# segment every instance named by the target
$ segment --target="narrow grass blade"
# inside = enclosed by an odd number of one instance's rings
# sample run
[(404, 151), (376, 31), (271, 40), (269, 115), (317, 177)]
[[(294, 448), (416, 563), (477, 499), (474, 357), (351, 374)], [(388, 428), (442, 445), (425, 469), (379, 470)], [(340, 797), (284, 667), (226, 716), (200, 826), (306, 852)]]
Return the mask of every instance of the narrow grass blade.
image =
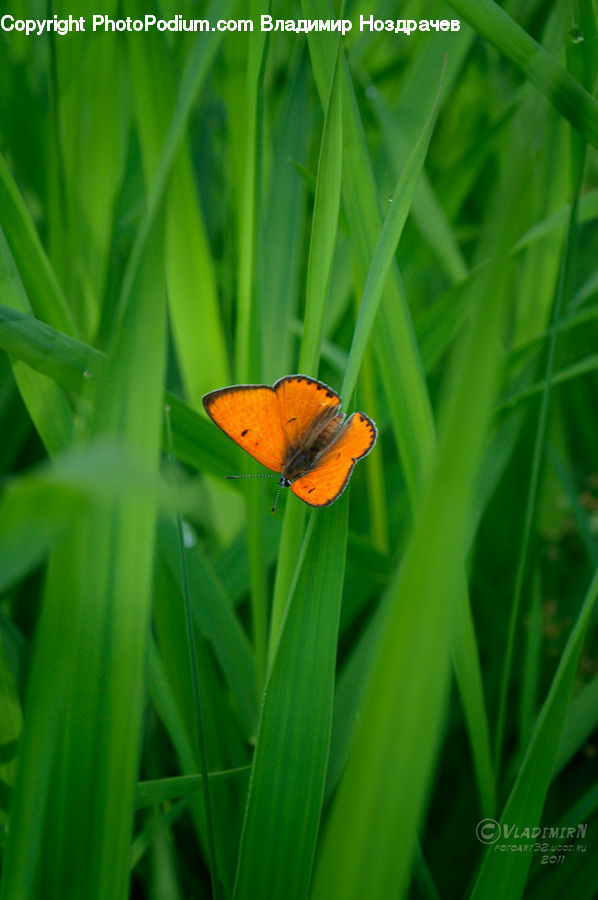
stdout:
[(369, 339), (382, 295), (389, 275), (401, 234), (411, 206), (417, 182), (422, 171), (426, 155), (436, 119), (440, 96), (438, 92), (429, 116), (402, 172), (392, 197), (376, 246), (365, 284), (343, 384), (342, 394), (347, 402), (353, 393), (367, 343)]
[[(137, 232), (125, 273), (117, 307), (111, 326), (113, 331), (117, 330), (120, 323), (120, 318), (127, 302), (145, 246), (163, 202), (166, 188), (177, 153), (186, 128), (193, 104), (202, 85), (223, 35), (221, 31), (210, 29), (193, 42), (180, 82), (173, 114), (162, 149), (154, 180), (149, 191), (146, 210)], [(206, 18), (215, 22), (221, 18), (226, 19), (233, 7), (233, 0), (213, 0), (205, 12)]]
[(282, 624), (276, 653), (265, 689), (240, 851), (234, 897), (255, 900), (288, 900), (305, 897), (309, 885), (323, 798), (330, 734), (337, 638), (343, 580), (347, 527), (348, 497), (343, 497), (330, 509), (312, 514), (288, 611)]
[(533, 521), (535, 515), (541, 466), (544, 453), (557, 338), (565, 301), (564, 297), (573, 251), (573, 235), (575, 228), (579, 190), (578, 182), (571, 208), (569, 225), (564, 246), (554, 300), (553, 322), (545, 367), (545, 376), (536, 431), (529, 483), (527, 493), (522, 538), (515, 577), (502, 676), (495, 741), (495, 766), (498, 777), (500, 772), (507, 711), (508, 692), (512, 671), (516, 631), (526, 571)]
[(327, 291), (332, 265), (340, 201), (342, 162), (342, 100), (339, 61), (340, 44), (338, 44), (326, 111), (319, 156), (306, 282), (306, 298), (304, 328), (299, 365), (299, 371), (316, 375), (323, 333)]
[(272, 142), (272, 167), (263, 225), (264, 231), (259, 280), (263, 307), (267, 312), (262, 318), (262, 368), (265, 383), (273, 383), (279, 376), (292, 371), (295, 346), (291, 324), (298, 314), (299, 295), (303, 280), (301, 268), (304, 233), (307, 209), (306, 199), (307, 189), (303, 179), (299, 176), (291, 161), (303, 159), (307, 151), (311, 123), (309, 102), (306, 53), (298, 50), (290, 66), (290, 76), (283, 96), (281, 110)]
[(474, 28), (477, 33), (499, 49), (505, 56), (515, 63), (556, 108), (589, 142), (598, 148), (598, 102), (573, 78), (497, 4), (490, 0), (451, 0), (450, 5)]
[[(74, 428), (73, 415), (63, 391), (47, 377), (32, 370), (24, 363), (18, 361), (13, 363), (13, 372), (23, 400), (43, 442), (50, 453), (54, 453), (66, 447), (72, 439)], [(2, 287), (1, 299), (5, 305), (23, 313), (30, 313), (31, 307), (8, 246), (0, 227), (0, 283)]]
[[(238, 711), (245, 735), (248, 739), (254, 737), (257, 724), (256, 683), (255, 659), (246, 636), (227, 596), (209, 562), (203, 555), (198, 546), (187, 551), (187, 561), (189, 585), (189, 594), (194, 616), (206, 640), (210, 643), (231, 691), (234, 703)], [(176, 537), (173, 523), (163, 518), (159, 528), (161, 553), (181, 591), (183, 587), (178, 559)]]
[[(500, 330), (510, 307), (502, 255), (492, 266), (493, 281), (478, 286), (476, 311), (446, 409), (446, 424), (434, 476), (416, 521), (414, 537), (388, 588), (389, 612), (368, 685), (348, 762), (332, 805), (315, 875), (313, 897), (324, 898), (336, 894), (348, 898), (370, 896), (403, 896), (409, 878), (412, 852), (434, 767), (447, 701), (451, 637), (454, 628), (456, 595), (460, 588), (468, 541), (468, 524), (477, 470), (487, 435), (497, 384), (500, 354), (493, 337)], [(401, 841), (380, 842), (380, 822), (384, 822), (384, 834), (401, 835)], [(434, 555), (434, 565), (430, 566), (430, 547)], [(475, 380), (476, 394), (469, 388)]]
[[(162, 803), (170, 800), (184, 798), (202, 791), (202, 775), (190, 775), (143, 781), (137, 784), (135, 795), (135, 805), (137, 810), (158, 803)], [(243, 766), (234, 769), (209, 773), (210, 781), (244, 778), (250, 774), (251, 766)]]
[(0, 348), (43, 374), (47, 375), (64, 388), (80, 391), (86, 378), (99, 376), (104, 368), (105, 355), (91, 347), (54, 329), (31, 315), (0, 304)]
[(0, 208), (2, 212), (2, 229), (14, 261), (35, 314), (56, 328), (71, 335), (75, 334), (75, 324), (57, 279), (42, 245), (28, 210), (10, 174), (2, 155), (0, 155)]
[(598, 726), (598, 675), (593, 680), (580, 689), (569, 706), (563, 727), (551, 777), (556, 776), (571, 760), (580, 750), (589, 739)]
[[(512, 790), (501, 817), (501, 823), (523, 823), (530, 828), (539, 824), (554, 765), (563, 728), (585, 633), (598, 593), (598, 573), (591, 583), (559, 664), (533, 734), (520, 767)], [(498, 854), (488, 850), (472, 893), (472, 898), (484, 898), (491, 895), (498, 900), (521, 896), (532, 857), (531, 853)]]
[[(393, 270), (382, 299), (379, 316), (375, 327), (376, 359), (390, 409), (391, 423), (399, 451), (413, 509), (419, 505), (422, 488), (426, 481), (435, 455), (435, 434), (429, 399), (404, 292), (397, 271)], [(380, 233), (381, 220), (376, 187), (348, 66), (342, 55), (341, 68), (343, 95), (343, 175), (342, 200), (359, 275), (364, 285)], [(308, 40), (314, 75), (322, 104), (326, 102), (328, 86), (331, 80), (333, 64), (330, 38), (310, 32)], [(326, 0), (304, 0), (303, 9), (307, 19), (330, 18), (330, 7)]]
[[(48, 91), (51, 111), (47, 153), (51, 187), (49, 194), (47, 223), (49, 252), (66, 294), (79, 337), (90, 339), (94, 336), (100, 319), (112, 232), (114, 202), (121, 182), (126, 153), (128, 101), (122, 87), (125, 70), (124, 46), (119, 34), (108, 32), (102, 35), (102, 40), (89, 28), (78, 33), (74, 41), (55, 41), (48, 67)], [(78, 13), (90, 20), (95, 10), (89, 0), (78, 3)], [(59, 17), (63, 4), (59, 2), (57, 10)]]
[[(325, 316), (327, 292), (333, 260), (340, 200), (342, 164), (342, 98), (337, 46), (337, 60), (332, 72), (320, 149), (307, 272), (305, 318), (303, 337), (298, 371), (317, 376)], [(296, 563), (296, 550), (303, 532), (305, 512), (292, 502), (287, 504), (279, 553), (270, 625), (269, 658), (272, 659), (280, 626), (288, 600), (290, 586)]]
[[(194, 408), (201, 408), (201, 396), (209, 390), (230, 383), (230, 377), (211, 255), (195, 188), (187, 140), (181, 137), (181, 145), (174, 162), (166, 196), (166, 274), (170, 317), (179, 365), (187, 399)], [(166, 128), (174, 106), (175, 90), (173, 71), (163, 36), (154, 32), (131, 36), (129, 43), (137, 121), (147, 181), (150, 185), (155, 176), (165, 136)]]

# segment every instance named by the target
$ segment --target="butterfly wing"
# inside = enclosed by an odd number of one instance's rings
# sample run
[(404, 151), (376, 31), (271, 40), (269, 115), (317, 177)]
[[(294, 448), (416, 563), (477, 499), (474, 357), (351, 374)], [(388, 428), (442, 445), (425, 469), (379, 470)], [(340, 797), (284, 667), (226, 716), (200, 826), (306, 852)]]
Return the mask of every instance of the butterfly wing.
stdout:
[(329, 505), (340, 496), (347, 484), (352, 470), (357, 460), (367, 455), (375, 444), (377, 437), (377, 430), (373, 422), (361, 412), (352, 414), (327, 448), (323, 451), (312, 470), (292, 483), (291, 490), (301, 499), (312, 506), (320, 507)]
[(340, 397), (334, 391), (318, 380), (302, 375), (292, 375), (281, 378), (273, 385), (280, 404), (280, 418), (289, 446), (297, 447), (310, 442), (313, 426), (322, 422), (322, 418), (332, 418), (340, 405)]
[(287, 439), (282, 427), (279, 402), (276, 392), (272, 387), (264, 385), (240, 385), (220, 389), (207, 394), (203, 398), (204, 408), (214, 423), (255, 459), (271, 470), (278, 472), (282, 470)]

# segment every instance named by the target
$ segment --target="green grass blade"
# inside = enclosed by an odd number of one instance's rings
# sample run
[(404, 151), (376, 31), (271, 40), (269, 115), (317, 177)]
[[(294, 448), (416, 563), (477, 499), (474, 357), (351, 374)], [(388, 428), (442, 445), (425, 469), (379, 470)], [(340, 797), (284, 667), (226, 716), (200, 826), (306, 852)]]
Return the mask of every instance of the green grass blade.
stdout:
[[(570, 636), (538, 719), (536, 727), (518, 772), (516, 780), (501, 817), (501, 823), (522, 823), (531, 828), (539, 824), (557, 753), (586, 629), (598, 594), (598, 573), (591, 583)], [(472, 898), (483, 898), (493, 895), (497, 900), (521, 896), (531, 861), (531, 853), (496, 854), (490, 849), (486, 855), (472, 894)]]
[[(215, 387), (229, 383), (230, 377), (212, 261), (194, 183), (187, 141), (181, 138), (181, 146), (174, 162), (166, 196), (166, 276), (171, 324), (186, 397), (193, 407), (200, 408), (202, 395)], [(157, 169), (165, 136), (165, 125), (172, 114), (175, 95), (174, 77), (165, 42), (161, 35), (154, 32), (141, 36), (133, 35), (129, 42), (137, 119), (147, 181), (150, 185)]]
[[(74, 430), (73, 416), (66, 397), (60, 388), (45, 376), (36, 372), (23, 362), (18, 361), (13, 363), (13, 372), (23, 400), (48, 452), (54, 453), (66, 447), (72, 439)], [(0, 228), (0, 283), (2, 290), (0, 298), (5, 305), (23, 313), (30, 312), (31, 307), (7, 243)]]
[(570, 75), (499, 6), (491, 0), (451, 0), (451, 6), (474, 28), (477, 33), (499, 49), (504, 55), (517, 65), (530, 80), (591, 144), (598, 148), (598, 102)]
[[(304, 333), (300, 353), (299, 372), (317, 376), (325, 317), (327, 290), (332, 267), (339, 209), (342, 166), (342, 100), (340, 90), (340, 77), (338, 60), (333, 70), (320, 148), (307, 273)], [(270, 625), (269, 658), (272, 659), (280, 626), (288, 600), (289, 591), (296, 564), (296, 549), (303, 533), (306, 512), (292, 501), (287, 504), (279, 553)]]
[[(135, 798), (135, 807), (139, 809), (158, 803), (162, 803), (170, 800), (184, 798), (202, 791), (202, 776), (198, 775), (180, 776), (139, 782), (136, 787)], [(243, 766), (234, 769), (216, 772), (210, 772), (208, 778), (213, 781), (242, 778), (249, 775), (251, 766)]]
[[(131, 831), (141, 725), (144, 657), (148, 623), (156, 495), (146, 491), (140, 498), (132, 486), (116, 500), (100, 498), (84, 515), (53, 555), (29, 686), (28, 716), (20, 749), (20, 767), (11, 812), (12, 820), (0, 897), (30, 896), (36, 871), (48, 897), (126, 897), (129, 877), (128, 842)], [(155, 470), (158, 462), (165, 339), (162, 291), (158, 274), (160, 242), (153, 236), (133, 287), (122, 330), (95, 400), (94, 434), (120, 438), (140, 462), (140, 469)], [(60, 737), (61, 754), (54, 754)], [(57, 659), (58, 645), (65, 649)]]
[[(254, 737), (258, 714), (255, 690), (256, 680), (255, 659), (246, 636), (227, 596), (208, 559), (203, 556), (200, 546), (187, 550), (189, 589), (194, 618), (198, 623), (202, 633), (211, 646), (229, 686), (242, 723), (247, 739)], [(180, 589), (182, 589), (180, 565), (178, 561), (176, 535), (172, 522), (164, 519), (160, 524), (160, 546), (163, 557)]]
[(337, 638), (343, 580), (347, 527), (348, 497), (343, 497), (330, 509), (312, 514), (289, 607), (282, 626), (275, 656), (265, 690), (240, 851), (234, 897), (270, 900), (305, 897), (309, 883), (323, 796), (329, 744)]
[(368, 273), (364, 288), (342, 388), (342, 394), (347, 403), (354, 392), (358, 374), (388, 276), (391, 268), (402, 231), (410, 209), (417, 183), (423, 168), (426, 155), (436, 119), (440, 96), (438, 92), (429, 116), (402, 172), (390, 202), (390, 206), (384, 221)]
[[(395, 269), (384, 293), (374, 335), (377, 350), (376, 357), (390, 410), (392, 427), (399, 450), (413, 508), (418, 506), (422, 487), (426, 480), (435, 454), (435, 435), (429, 400), (417, 349), (415, 345), (411, 320), (402, 286)], [(343, 127), (344, 133), (342, 198), (360, 279), (365, 283), (381, 228), (381, 218), (373, 174), (349, 71), (343, 56)], [(310, 32), (308, 39), (312, 64), (321, 102), (327, 95), (327, 87), (330, 83), (333, 62), (330, 51), (330, 38)], [(305, 0), (303, 7), (305, 16), (312, 19), (329, 18), (329, 6), (326, 0)]]
[[(468, 542), (468, 520), (477, 470), (487, 435), (496, 388), (500, 353), (493, 336), (500, 331), (508, 310), (509, 295), (501, 253), (483, 284), (478, 285), (477, 308), (446, 410), (446, 429), (440, 448), (434, 477), (417, 520), (414, 537), (389, 587), (390, 610), (367, 689), (349, 759), (332, 806), (314, 879), (313, 897), (403, 896), (409, 876), (412, 852), (432, 774), (446, 706), (449, 675), (450, 636), (454, 627), (456, 594), (459, 590)], [(379, 825), (383, 821), (385, 833), (401, 835), (401, 842), (380, 846)], [(475, 379), (476, 391), (473, 396), (469, 386)], [(435, 565), (429, 564), (432, 547)]]
[(322, 339), (326, 306), (326, 298), (332, 265), (336, 236), (340, 200), (342, 165), (342, 100), (339, 67), (340, 42), (339, 42), (328, 98), (319, 156), (306, 283), (305, 319), (298, 371), (316, 376)]
[(75, 324), (53, 270), (42, 245), (28, 210), (12, 178), (2, 155), (0, 155), (0, 210), (2, 210), (2, 228), (16, 266), (36, 315), (56, 328), (69, 334), (75, 334)]
[[(75, 339), (67, 336), (29, 315), (0, 304), (0, 348), (39, 372), (49, 376), (64, 389), (79, 390), (89, 378), (100, 381), (106, 365), (106, 354)], [(199, 471), (222, 477), (238, 471), (240, 465), (238, 452), (227, 438), (182, 400), (169, 392), (165, 392), (165, 403), (170, 407), (173, 431), (173, 440), (177, 458)]]
[(579, 690), (569, 706), (561, 735), (552, 774), (553, 778), (564, 768), (586, 743), (598, 726), (598, 677), (595, 678)]
[(554, 302), (553, 323), (545, 368), (545, 376), (536, 431), (530, 477), (527, 493), (522, 537), (515, 578), (500, 692), (495, 740), (495, 765), (497, 776), (500, 772), (503, 744), (505, 733), (509, 684), (512, 673), (516, 631), (528, 560), (533, 521), (535, 515), (541, 466), (544, 453), (557, 338), (565, 300), (564, 296), (573, 248), (573, 234), (576, 222), (577, 200), (579, 189), (579, 184), (571, 207), (570, 220), (563, 252)]

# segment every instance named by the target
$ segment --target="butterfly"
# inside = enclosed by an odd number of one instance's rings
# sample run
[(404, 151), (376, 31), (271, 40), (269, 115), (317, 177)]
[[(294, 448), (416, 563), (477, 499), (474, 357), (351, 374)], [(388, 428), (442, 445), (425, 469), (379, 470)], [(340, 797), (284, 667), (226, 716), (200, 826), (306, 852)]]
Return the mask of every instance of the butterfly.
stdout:
[(289, 486), (294, 494), (311, 506), (322, 507), (330, 505), (341, 495), (347, 484), (355, 463), (370, 452), (378, 438), (375, 424), (362, 412), (355, 412), (346, 420), (340, 411), (341, 400), (338, 394), (322, 382), (304, 375), (290, 375), (279, 379), (274, 385), (242, 385), (227, 387), (210, 392), (202, 398), (205, 410), (214, 423), (254, 458), (271, 470), (280, 474), (278, 491), (272, 512), (275, 508), (281, 488)]

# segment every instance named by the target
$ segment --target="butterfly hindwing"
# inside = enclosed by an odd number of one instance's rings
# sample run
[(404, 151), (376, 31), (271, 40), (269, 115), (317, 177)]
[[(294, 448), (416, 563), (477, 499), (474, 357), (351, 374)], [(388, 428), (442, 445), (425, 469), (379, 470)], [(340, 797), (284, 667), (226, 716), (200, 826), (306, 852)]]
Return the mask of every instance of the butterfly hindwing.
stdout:
[(279, 400), (282, 426), (286, 434), (288, 445), (296, 447), (309, 443), (315, 424), (322, 422), (322, 418), (332, 418), (340, 405), (340, 398), (334, 391), (318, 380), (302, 375), (291, 375), (280, 379), (275, 383), (274, 388)]
[(358, 412), (351, 415), (327, 448), (321, 454), (312, 470), (292, 483), (291, 490), (301, 499), (310, 505), (319, 507), (330, 505), (343, 492), (356, 461), (369, 453), (377, 440), (377, 430), (373, 422), (362, 413)]
[(283, 465), (285, 450), (287, 446), (287, 437), (282, 428), (279, 402), (276, 392), (272, 387), (264, 385), (239, 385), (214, 391), (205, 395), (203, 399), (204, 408), (210, 417), (222, 430), (255, 459), (268, 468), (279, 473)]

